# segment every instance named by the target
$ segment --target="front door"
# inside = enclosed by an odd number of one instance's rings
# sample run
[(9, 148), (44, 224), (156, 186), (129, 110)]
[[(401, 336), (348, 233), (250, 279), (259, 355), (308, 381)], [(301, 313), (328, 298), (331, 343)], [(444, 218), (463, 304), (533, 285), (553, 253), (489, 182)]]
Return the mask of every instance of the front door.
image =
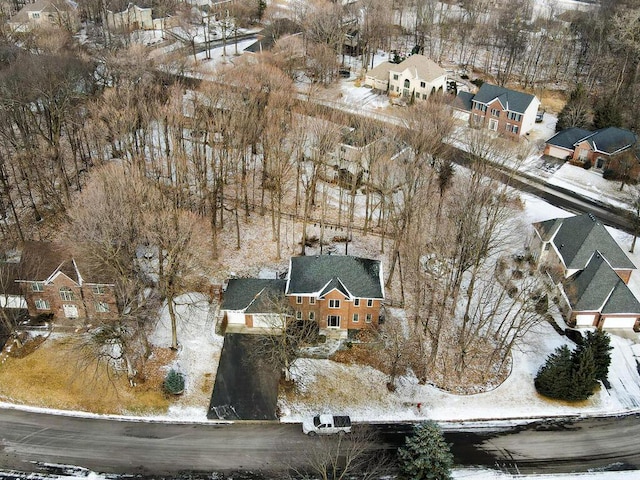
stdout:
[(488, 128), (493, 131), (497, 131), (498, 124), (497, 120), (493, 119), (490, 119), (488, 124)]
[(70, 304), (63, 304), (63, 308), (64, 312), (66, 318), (78, 318), (78, 310), (76, 305)]
[(340, 316), (336, 315), (329, 315), (327, 318), (327, 326), (330, 328), (340, 328)]

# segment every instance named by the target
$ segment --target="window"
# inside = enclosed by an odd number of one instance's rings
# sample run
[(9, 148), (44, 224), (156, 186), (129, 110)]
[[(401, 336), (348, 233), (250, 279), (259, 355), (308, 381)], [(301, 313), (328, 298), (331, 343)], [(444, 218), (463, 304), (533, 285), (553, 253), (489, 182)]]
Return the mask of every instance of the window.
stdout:
[(34, 19), (38, 19), (40, 18), (40, 14), (36, 12), (32, 13), (32, 18)]
[(302, 320), (302, 312), (298, 310), (295, 315), (296, 315), (296, 319), (298, 320)]
[(59, 292), (61, 300), (66, 301), (73, 301), (74, 299), (74, 294), (70, 287), (60, 287)]
[(422, 94), (422, 99), (425, 100), (427, 99), (427, 94)]
[(424, 82), (420, 82), (420, 87), (422, 88), (426, 88), (426, 83)]
[(405, 79), (404, 82), (404, 88), (410, 88), (410, 81), (407, 79)]
[(329, 308), (340, 308), (340, 300), (338, 299), (330, 299), (329, 302)]
[(367, 307), (372, 307), (373, 305), (373, 300), (371, 299), (367, 299)]
[(309, 297), (309, 304), (311, 305), (315, 305), (316, 303), (316, 298), (314, 297)]
[(95, 309), (97, 313), (105, 313), (109, 312), (109, 306), (107, 303), (103, 302), (96, 302), (95, 305)]
[(517, 125), (507, 124), (506, 126), (506, 130), (511, 133), (517, 134), (519, 130), (519, 128)]
[(474, 108), (477, 110), (484, 112), (486, 112), (487, 108), (487, 106), (486, 105), (475, 102), (474, 103)]
[(105, 293), (105, 289), (104, 285), (93, 285), (92, 288), (92, 292), (97, 295), (100, 295)]
[(367, 315), (366, 313), (366, 323), (371, 323), (372, 321), (372, 314), (368, 313)]
[(495, 117), (499, 117), (500, 115), (500, 110), (496, 109), (491, 109), (491, 115)]
[(396, 86), (396, 92), (399, 92), (399, 86)]
[(315, 321), (315, 312), (311, 311), (309, 313), (309, 320), (311, 321)]
[(31, 284), (31, 288), (33, 292), (43, 292), (44, 290), (44, 282), (32, 282)]
[(357, 298), (355, 299), (354, 300), (354, 306), (357, 307), (360, 305), (360, 300), (361, 299)]
[(296, 296), (296, 304), (302, 304), (302, 296)]
[(37, 310), (48, 310), (50, 309), (50, 305), (48, 301), (46, 300), (40, 299), (36, 299), (35, 302), (35, 306)]
[(497, 131), (498, 125), (498, 121), (494, 119), (491, 119), (489, 120), (488, 129), (493, 131)]
[(514, 112), (508, 112), (508, 114), (507, 116), (509, 120), (513, 120), (519, 122), (521, 121), (522, 115)]
[(359, 315), (358, 313), (354, 313), (353, 316), (353, 322), (355, 323), (359, 322)]
[(393, 76), (393, 80), (398, 80), (399, 77), (398, 74), (394, 74)]
[(327, 318), (327, 326), (330, 328), (339, 328), (340, 326), (340, 316), (334, 315), (329, 315)]

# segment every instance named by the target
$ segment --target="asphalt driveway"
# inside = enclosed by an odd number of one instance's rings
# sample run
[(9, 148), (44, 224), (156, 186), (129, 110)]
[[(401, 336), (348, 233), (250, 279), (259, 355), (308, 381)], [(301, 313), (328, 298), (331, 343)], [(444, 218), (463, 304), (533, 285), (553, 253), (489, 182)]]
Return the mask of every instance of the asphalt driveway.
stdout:
[(257, 335), (237, 334), (227, 334), (225, 338), (207, 417), (211, 419), (242, 420), (277, 420), (276, 407), (280, 374), (278, 370), (263, 360), (251, 355), (259, 339)]

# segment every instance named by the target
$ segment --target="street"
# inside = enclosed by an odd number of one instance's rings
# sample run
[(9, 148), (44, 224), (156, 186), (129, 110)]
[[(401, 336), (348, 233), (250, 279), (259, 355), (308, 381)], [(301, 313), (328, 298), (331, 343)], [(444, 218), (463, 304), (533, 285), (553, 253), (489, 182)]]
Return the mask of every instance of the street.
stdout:
[[(80, 466), (96, 472), (156, 475), (169, 475), (187, 471), (200, 472), (250, 470), (275, 472), (292, 465), (302, 465), (305, 451), (318, 439), (304, 436), (299, 424), (259, 423), (225, 424), (182, 424), (151, 422), (136, 422), (63, 416), (0, 408), (0, 464), (3, 469), (38, 471), (37, 462)], [(452, 442), (457, 464), (497, 467), (528, 473), (586, 471), (591, 469), (640, 468), (640, 454), (633, 439), (640, 438), (640, 415), (547, 422), (538, 421), (522, 427), (492, 429), (489, 422), (480, 429), (450, 430), (445, 427), (447, 441)], [(380, 434), (379, 449), (394, 449), (403, 444), (405, 435), (410, 429), (410, 424), (382, 424), (373, 426)]]

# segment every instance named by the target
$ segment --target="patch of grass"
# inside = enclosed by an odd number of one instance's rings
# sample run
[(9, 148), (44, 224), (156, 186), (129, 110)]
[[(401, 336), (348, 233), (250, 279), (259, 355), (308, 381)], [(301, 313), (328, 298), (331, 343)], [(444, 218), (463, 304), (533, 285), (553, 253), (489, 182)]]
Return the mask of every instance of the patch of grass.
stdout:
[(551, 90), (544, 90), (538, 94), (541, 104), (541, 108), (542, 108), (549, 112), (556, 113), (556, 114), (560, 112), (566, 103), (565, 91)]
[(165, 413), (170, 403), (156, 382), (147, 381), (134, 388), (129, 387), (126, 375), (119, 375), (102, 367), (97, 366), (80, 371), (75, 360), (74, 339), (70, 337), (63, 338), (49, 339), (29, 355), (22, 358), (7, 358), (0, 367), (0, 399), (14, 403), (25, 404), (57, 409), (80, 410), (103, 414), (107, 413), (118, 414), (131, 412), (149, 414)]

